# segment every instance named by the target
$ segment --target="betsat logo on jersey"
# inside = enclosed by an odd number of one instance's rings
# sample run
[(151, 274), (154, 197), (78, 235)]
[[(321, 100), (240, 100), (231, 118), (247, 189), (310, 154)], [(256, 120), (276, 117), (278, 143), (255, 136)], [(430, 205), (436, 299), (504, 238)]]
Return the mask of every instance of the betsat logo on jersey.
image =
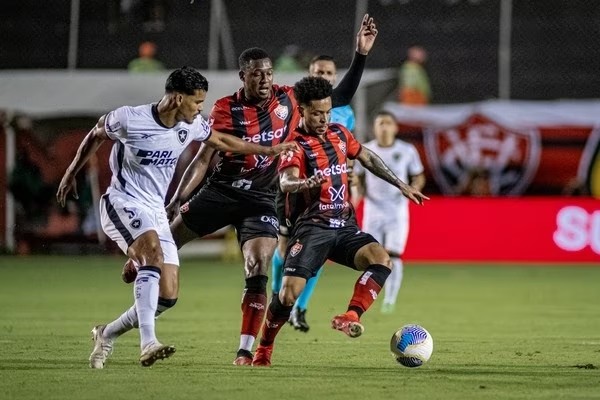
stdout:
[(287, 126), (274, 130), (266, 131), (249, 136), (246, 135), (242, 136), (242, 139), (248, 142), (255, 143), (260, 143), (270, 141), (284, 137), (287, 131)]
[(138, 161), (140, 165), (169, 166), (176, 165), (178, 157), (173, 157), (173, 151), (150, 151), (139, 149), (136, 154), (136, 156), (142, 158)]
[(347, 165), (345, 163), (343, 164), (336, 164), (330, 167), (324, 168), (325, 169), (320, 169), (314, 168), (313, 173), (315, 176), (319, 175), (327, 177), (334, 175), (337, 175), (346, 174), (348, 171)]

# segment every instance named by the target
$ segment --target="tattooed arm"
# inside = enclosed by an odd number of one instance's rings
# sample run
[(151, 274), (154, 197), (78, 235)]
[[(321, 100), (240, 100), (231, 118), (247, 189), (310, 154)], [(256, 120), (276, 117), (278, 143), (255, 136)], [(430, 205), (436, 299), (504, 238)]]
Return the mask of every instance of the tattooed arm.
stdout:
[(422, 205), (424, 200), (428, 200), (430, 199), (414, 188), (401, 180), (391, 171), (379, 156), (367, 148), (363, 146), (357, 158), (364, 168), (368, 170), (378, 177), (398, 188), (404, 196), (416, 203)]

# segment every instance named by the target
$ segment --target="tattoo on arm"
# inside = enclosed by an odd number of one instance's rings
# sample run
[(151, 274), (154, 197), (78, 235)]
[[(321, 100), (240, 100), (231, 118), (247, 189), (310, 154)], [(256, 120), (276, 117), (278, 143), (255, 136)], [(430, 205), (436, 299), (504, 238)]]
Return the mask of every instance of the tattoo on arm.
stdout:
[(395, 186), (401, 188), (404, 183), (395, 175), (377, 154), (370, 150), (365, 147), (363, 147), (361, 152), (358, 158), (362, 165), (368, 170), (378, 177)]

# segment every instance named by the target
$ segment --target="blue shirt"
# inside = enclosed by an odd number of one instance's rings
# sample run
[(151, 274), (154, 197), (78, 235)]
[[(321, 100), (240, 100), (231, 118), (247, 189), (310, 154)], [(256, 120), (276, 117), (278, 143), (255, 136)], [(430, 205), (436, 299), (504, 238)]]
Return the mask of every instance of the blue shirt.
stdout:
[(354, 113), (350, 105), (346, 105), (344, 106), (336, 107), (331, 110), (331, 116), (330, 123), (338, 123), (342, 125), (348, 129), (348, 130), (353, 131), (355, 127), (355, 118)]

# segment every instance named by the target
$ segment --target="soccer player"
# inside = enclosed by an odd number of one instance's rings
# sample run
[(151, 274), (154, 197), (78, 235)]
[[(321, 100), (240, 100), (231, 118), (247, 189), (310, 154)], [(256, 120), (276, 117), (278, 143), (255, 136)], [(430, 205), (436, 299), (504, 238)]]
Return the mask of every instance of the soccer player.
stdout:
[[(281, 287), (283, 277), (282, 273), (284, 261), (285, 251), (288, 243), (289, 229), (285, 216), (285, 197), (279, 189), (277, 195), (277, 212), (280, 223), (278, 244), (273, 256), (272, 263), (272, 289), (273, 293), (278, 293)], [(309, 326), (306, 320), (306, 314), (309, 302), (323, 269), (319, 269), (317, 275), (309, 279), (304, 289), (298, 298), (290, 316), (289, 323), (297, 330), (304, 332), (308, 332)], [(333, 58), (326, 55), (320, 55), (312, 59), (309, 68), (309, 76), (317, 76), (325, 79), (334, 85), (337, 79), (337, 67)], [(331, 111), (331, 122), (341, 124), (349, 130), (353, 132), (355, 125), (355, 117), (351, 105), (347, 104), (334, 107)]]
[[(358, 190), (365, 200), (364, 218), (362, 228), (371, 234), (384, 246), (390, 256), (393, 267), (392, 272), (384, 287), (384, 298), (381, 311), (385, 313), (393, 312), (403, 276), (403, 264), (401, 258), (405, 248), (409, 230), (409, 215), (408, 200), (397, 191), (373, 174), (357, 164), (353, 172), (358, 178)], [(413, 145), (397, 139), (398, 126), (394, 115), (386, 111), (380, 111), (374, 120), (373, 129), (375, 139), (363, 145), (377, 154), (402, 181), (408, 182), (414, 189), (421, 191), (425, 184), (424, 169), (416, 149)]]
[(139, 324), (141, 353), (140, 362), (142, 366), (151, 366), (156, 360), (166, 358), (175, 352), (174, 346), (160, 344), (156, 337), (154, 317), (157, 311), (161, 271), (178, 269), (179, 259), (164, 208), (165, 195), (175, 170), (178, 157), (192, 141), (203, 141), (212, 148), (239, 153), (271, 156), (293, 148), (292, 143), (271, 147), (258, 145), (218, 132), (212, 132), (208, 123), (200, 116), (208, 87), (207, 79), (193, 68), (183, 67), (172, 72), (167, 79), (164, 95), (158, 103), (133, 107), (127, 106), (121, 107), (101, 117), (82, 142), (74, 159), (63, 176), (56, 195), (59, 203), (63, 206), (69, 193), (78, 199), (75, 177), (88, 160), (106, 140), (114, 141), (109, 163), (112, 173), (111, 183), (101, 200), (101, 223), (106, 234), (132, 259), (140, 266), (134, 286), (134, 305), (112, 323), (93, 327), (92, 334), (95, 345), (90, 357), (90, 367), (103, 368), (106, 358), (112, 350), (113, 340), (130, 326)]
[[(245, 156), (224, 152), (219, 153), (221, 159), (213, 170), (206, 184), (188, 202), (187, 200), (200, 183), (216, 150), (204, 146), (198, 153), (184, 174), (178, 188), (167, 208), (167, 212), (173, 215), (180, 212), (171, 225), (176, 244), (180, 247), (194, 238), (204, 236), (230, 224), (235, 226), (239, 243), (244, 257), (245, 286), (241, 304), (242, 318), (239, 347), (233, 363), (237, 365), (251, 365), (253, 356), (251, 351), (264, 317), (267, 304), (267, 276), (271, 258), (276, 247), (279, 223), (275, 208), (275, 198), (277, 179), (277, 161), (275, 157)], [(292, 86), (273, 85), (273, 67), (271, 59), (263, 49), (249, 48), (239, 56), (240, 78), (244, 86), (236, 93), (218, 100), (211, 111), (210, 120), (213, 130), (236, 136), (249, 142), (271, 145), (284, 141), (300, 121)], [(357, 89), (367, 55), (371, 48), (377, 35), (377, 30), (372, 18), (366, 14), (357, 36), (356, 52), (351, 67), (336, 89), (333, 101), (336, 105), (348, 104)], [(160, 293), (163, 297), (176, 295), (177, 277), (172, 276), (168, 285), (173, 289), (170, 293)]]
[(332, 321), (332, 327), (354, 338), (360, 336), (364, 330), (359, 318), (373, 303), (390, 273), (391, 264), (387, 252), (370, 234), (360, 231), (356, 223), (353, 207), (349, 201), (347, 159), (356, 159), (367, 169), (400, 190), (403, 195), (420, 205), (428, 198), (417, 190), (398, 179), (376, 154), (367, 148), (362, 147), (349, 131), (339, 124), (328, 124), (332, 107), (331, 97), (332, 88), (330, 83), (319, 77), (307, 77), (295, 84), (294, 91), (302, 117), (300, 126), (293, 132), (291, 139), (297, 143), (302, 151), (282, 157), (279, 168), (281, 190), (286, 193), (298, 193), (295, 204), (299, 208), (289, 215), (298, 215), (293, 226), (285, 260), (283, 285), (279, 295), (272, 297), (262, 329), (261, 339), (253, 360), (255, 366), (270, 366), (275, 337), (289, 317), (293, 305), (310, 277), (314, 276), (324, 263), (328, 259), (363, 272), (357, 281), (346, 313), (335, 316)]

